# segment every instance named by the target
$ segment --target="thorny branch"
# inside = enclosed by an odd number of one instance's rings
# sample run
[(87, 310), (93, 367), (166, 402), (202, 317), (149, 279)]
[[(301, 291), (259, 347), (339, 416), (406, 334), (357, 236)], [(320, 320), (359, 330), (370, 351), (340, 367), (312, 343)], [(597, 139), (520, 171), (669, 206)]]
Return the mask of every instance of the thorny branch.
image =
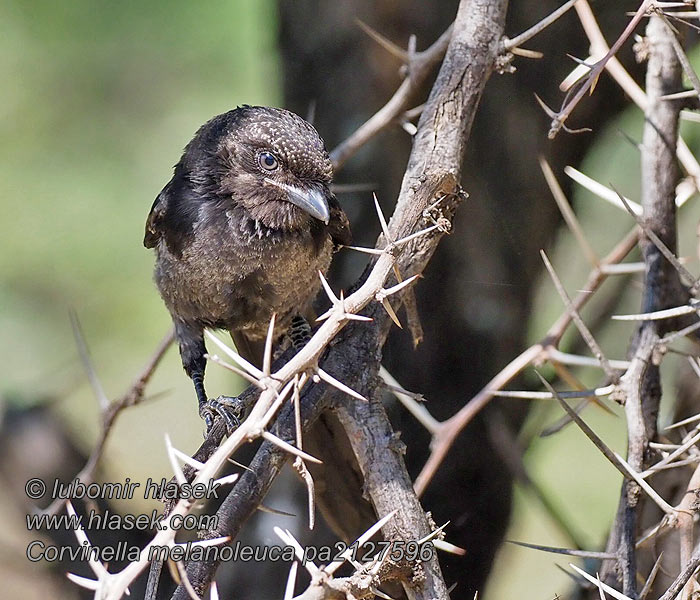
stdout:
[[(608, 46), (587, 0), (579, 0), (575, 6), (582, 26), (591, 44), (592, 59), (596, 59), (608, 54), (610, 49)], [(645, 93), (624, 68), (616, 56), (612, 56), (605, 64), (605, 68), (624, 91), (640, 109), (646, 110), (647, 104), (647, 98)], [(678, 159), (685, 170), (693, 180), (693, 190), (697, 189), (700, 178), (700, 165), (682, 138), (679, 138), (677, 149)]]
[(339, 169), (363, 146), (375, 136), (396, 121), (409, 107), (409, 102), (425, 82), (430, 73), (437, 65), (444, 55), (452, 34), (452, 27), (449, 27), (431, 47), (424, 51), (409, 53), (406, 77), (391, 99), (365, 123), (350, 136), (330, 152), (330, 157), (335, 169)]
[[(405, 283), (384, 289), (388, 276), (394, 271), (420, 273), (430, 258), (461, 197), (458, 181), (465, 144), (486, 81), (494, 68), (505, 21), (506, 1), (462, 0), (445, 61), (419, 123), (413, 150), (395, 212), (381, 242), (382, 251), (353, 294), (343, 299), (333, 298), (333, 307), (309, 343), (274, 373), (263, 373), (245, 363), (231, 351), (226, 354), (255, 380), (261, 393), (249, 416), (215, 452), (206, 463), (196, 463), (194, 482), (201, 482), (215, 475), (227, 459), (241, 444), (260, 436), (267, 440), (222, 506), (221, 532), (207, 532), (210, 543), (230, 540), (258, 502), (288, 456), (280, 450), (299, 452), (283, 441), (295, 436), (284, 428), (290, 422), (287, 407), (295, 376), (310, 372), (341, 389), (355, 394), (329, 374), (333, 363), (320, 357), (330, 342), (356, 314), (376, 300), (380, 300), (368, 309), (375, 321), (372, 325), (354, 324), (346, 329), (346, 337), (362, 326), (378, 333), (374, 336), (355, 335), (355, 339), (374, 339), (374, 348), (359, 348), (348, 341), (345, 346), (336, 343), (329, 354), (342, 353), (343, 365), (359, 365), (364, 357), (376, 357), (391, 325), (382, 305), (387, 296), (405, 290)], [(148, 563), (150, 548), (157, 544), (173, 545), (175, 533), (171, 526), (172, 518), (190, 511), (192, 503), (182, 499), (172, 509), (155, 538), (142, 550), (140, 559), (114, 575), (98, 569), (94, 582), (84, 581), (80, 584), (95, 589), (100, 598), (119, 598)], [(447, 593), (436, 558), (423, 562), (421, 579), (403, 582), (410, 598), (446, 597)], [(412, 505), (397, 513), (401, 535), (430, 534), (431, 529), (411, 489), (410, 480), (403, 477), (405, 495), (413, 498)], [(174, 596), (180, 598), (203, 593), (210, 584), (215, 568), (191, 563), (187, 569), (186, 580)], [(376, 376), (361, 378), (372, 371), (360, 370), (339, 378), (363, 391), (375, 385)], [(368, 489), (378, 509), (389, 500), (379, 495), (381, 486), (374, 484)], [(274, 434), (265, 430), (281, 407), (283, 417), (274, 427)], [(440, 224), (428, 227), (423, 234), (417, 235), (429, 218), (434, 212)], [(384, 415), (380, 417), (377, 425), (391, 431)], [(302, 395), (306, 406), (313, 395), (307, 392)], [(180, 452), (171, 449), (173, 466)], [(176, 468), (176, 477), (180, 482), (186, 476)], [(317, 397), (312, 406), (323, 406)], [(227, 538), (215, 538), (225, 530)], [(315, 384), (309, 391), (324, 389)], [(386, 477), (395, 471), (391, 467)]]
[[(565, 311), (550, 328), (541, 341), (528, 348), (515, 358), (486, 384), (482, 390), (469, 400), (461, 410), (438, 426), (431, 445), (431, 453), (415, 483), (416, 490), (419, 495), (423, 493), (460, 433), (476, 415), (481, 410), (492, 400), (498, 390), (504, 387), (528, 367), (545, 362), (557, 347), (572, 320), (571, 312)], [(591, 300), (593, 294), (609, 276), (606, 267), (620, 263), (634, 248), (639, 237), (636, 228), (628, 234), (607, 256), (600, 260), (600, 264), (592, 269), (581, 292), (572, 300), (573, 307), (578, 311)]]
[[(674, 48), (674, 35), (661, 16), (652, 14), (647, 27), (646, 43), (649, 55), (647, 68), (645, 124), (641, 148), (642, 198), (643, 217), (645, 224), (672, 253), (676, 251), (676, 188), (679, 178), (676, 156), (680, 103), (662, 98), (681, 89), (681, 67)], [(627, 384), (625, 403), (628, 432), (628, 463), (639, 473), (646, 468), (650, 457), (649, 444), (656, 436), (661, 387), (659, 365), (651, 360), (659, 337), (666, 333), (670, 321), (642, 321), (630, 347), (640, 368), (628, 370), (625, 376)], [(617, 516), (607, 549), (618, 554), (623, 582), (623, 593), (634, 598), (637, 593), (636, 541), (639, 515), (643, 500), (639, 495), (637, 482), (625, 479)], [(684, 303), (687, 297), (676, 271), (651, 240), (643, 239), (641, 244), (646, 268), (642, 305), (642, 312), (654, 312)]]
[[(175, 332), (171, 331), (162, 340), (145, 366), (142, 371), (122, 397), (109, 404), (100, 392), (100, 387), (86, 351), (81, 352), (84, 364), (101, 405), (101, 428), (98, 440), (90, 455), (87, 462), (74, 479), (86, 485), (94, 481), (94, 476), (108, 438), (117, 419), (123, 410), (142, 402), (146, 386), (151, 378), (164, 355), (173, 342)], [(57, 498), (43, 511), (49, 514), (56, 514), (66, 505), (66, 500)], [(76, 332), (79, 348), (85, 346), (76, 323)]]
[[(361, 290), (374, 280), (378, 268), (391, 269), (396, 265), (401, 273), (418, 273), (423, 270), (436, 246), (440, 236), (437, 232), (416, 238), (399, 247), (400, 242), (425, 226), (425, 210), (439, 200), (438, 212), (445, 221), (450, 218), (459, 199), (456, 183), (460, 171), (463, 152), (479, 99), (496, 59), (505, 17), (505, 2), (472, 2), (462, 1), (446, 58), (430, 97), (420, 119), (412, 153), (394, 214), (378, 247), (384, 247), (384, 253), (379, 256)], [(334, 345), (332, 351), (344, 348), (344, 365), (355, 365), (351, 371), (338, 378), (368, 397), (376, 378), (367, 378), (367, 369), (357, 368), (371, 357), (376, 357), (392, 322), (380, 302), (371, 305), (367, 314), (374, 319), (371, 330), (378, 332), (376, 336), (368, 336), (366, 324), (352, 324), (353, 329), (362, 328), (365, 332), (363, 339), (373, 340), (374, 348), (348, 343)], [(423, 565), (425, 580), (420, 589), (407, 589), (412, 597), (427, 597), (430, 593), (442, 598), (446, 593), (436, 560)], [(414, 499), (413, 512), (399, 511), (396, 516), (400, 529), (420, 535), (428, 534), (427, 523), (414, 512), (419, 507)], [(379, 416), (376, 431), (369, 430), (369, 422), (357, 426), (374, 443), (383, 439), (388, 443), (386, 430), (391, 430), (385, 417)], [(381, 508), (391, 502), (395, 495), (388, 495), (378, 483), (367, 488), (381, 517)], [(368, 442), (360, 438), (354, 450), (362, 468), (369, 474), (380, 465), (361, 459), (366, 454)], [(388, 470), (397, 485), (403, 481), (404, 494), (409, 495), (410, 483), (389, 465)], [(384, 451), (384, 461), (397, 458), (388, 445), (385, 451), (381, 445), (374, 451)], [(345, 299), (345, 312), (356, 312), (350, 301), (359, 291)], [(377, 280), (381, 286), (388, 273), (386, 269)], [(355, 422), (347, 413), (346, 428)], [(356, 402), (355, 410), (363, 410)], [(341, 406), (353, 406), (346, 401)]]
[(552, 111), (541, 100), (540, 103), (552, 120), (548, 137), (552, 140), (562, 128), (570, 132), (565, 125), (567, 120), (577, 105), (594, 86), (609, 60), (614, 57), (624, 43), (631, 35), (652, 4), (654, 0), (644, 0), (617, 40), (601, 59), (592, 66), (589, 73), (585, 78), (571, 99), (566, 102), (558, 112)]
[[(598, 59), (570, 101), (555, 115), (550, 135), (561, 129), (576, 105), (606, 68), (645, 111), (646, 123), (642, 148), (642, 206), (645, 223), (674, 253), (677, 170), (676, 155), (696, 183), (700, 167), (678, 135), (679, 103), (666, 98), (681, 89), (679, 43), (662, 17), (652, 13), (647, 31), (650, 53), (645, 95), (626, 74), (614, 56), (640, 21), (660, 4), (644, 0), (612, 48), (606, 48), (586, 0), (570, 1), (536, 27), (509, 40), (502, 35), (507, 1), (462, 0), (455, 23), (427, 50), (417, 53), (412, 42), (407, 53), (406, 78), (390, 101), (330, 155), (337, 169), (374, 135), (405, 117), (411, 99), (444, 55), (444, 60), (429, 99), (421, 110), (413, 148), (394, 214), (388, 224), (380, 214), (384, 232), (372, 253), (376, 256), (350, 296), (339, 298), (329, 291), (332, 306), (310, 343), (295, 356), (286, 356), (265, 373), (249, 368), (231, 351), (224, 350), (255, 383), (242, 396), (257, 401), (246, 421), (218, 448), (225, 431), (219, 421), (191, 463), (176, 469), (176, 478), (203, 481), (215, 476), (230, 455), (244, 443), (263, 436), (263, 444), (220, 508), (218, 529), (205, 532), (205, 543), (229, 543), (261, 502), (275, 477), (293, 453), (299, 460), (314, 459), (293, 445), (322, 412), (333, 406), (347, 432), (377, 515), (386, 516), (398, 505), (400, 509), (382, 524), (386, 540), (431, 535), (431, 528), (413, 492), (395, 438), (377, 396), (377, 376), (382, 346), (396, 314), (386, 296), (400, 301), (412, 282), (400, 283), (402, 274), (418, 275), (424, 269), (463, 195), (458, 185), (463, 152), (484, 85), (493, 70), (504, 70), (503, 54), (511, 52), (575, 4)], [(563, 214), (593, 266), (587, 283), (540, 342), (523, 351), (456, 414), (441, 424), (430, 417), (433, 439), (431, 455), (414, 485), (418, 495), (425, 489), (459, 433), (492, 397), (526, 367), (548, 361), (573, 364), (600, 364), (606, 361), (600, 351), (598, 360), (564, 354), (557, 347), (572, 320), (581, 320), (577, 313), (641, 238), (646, 272), (642, 311), (648, 313), (684, 304), (688, 297), (675, 269), (636, 227), (602, 260), (593, 252), (551, 173), (542, 167)], [(622, 575), (624, 595), (636, 599), (637, 517), (644, 498), (639, 489), (654, 492), (643, 480), (652, 452), (659, 398), (658, 350), (672, 322), (645, 320), (631, 344), (631, 361), (609, 361), (608, 376), (615, 382), (617, 369), (625, 374), (609, 388), (625, 405), (629, 433), (627, 461), (616, 457), (630, 475), (623, 485), (621, 502), (605, 556), (615, 556)], [(305, 565), (313, 579), (303, 598), (371, 597), (380, 582), (398, 577), (410, 598), (448, 597), (437, 560), (423, 562), (419, 579), (397, 569), (378, 570), (370, 578), (360, 569), (346, 581), (332, 578), (332, 572), (319, 578), (311, 565)], [(119, 598), (148, 563), (148, 549), (156, 544), (175, 545), (175, 531), (169, 528), (170, 518), (189, 512), (192, 502), (183, 500), (172, 506), (164, 527), (141, 553), (141, 558), (116, 574), (94, 564), (95, 580), (71, 577), (103, 598)], [(140, 399), (147, 381), (171, 339), (163, 343), (148, 367), (126, 395), (106, 409), (100, 443), (79, 478), (91, 478), (111, 426), (121, 410)], [(204, 594), (214, 578), (217, 563), (190, 563), (174, 598), (181, 599)], [(693, 575), (699, 563), (697, 548), (692, 554), (692, 524), (684, 524), (681, 573), (662, 599), (673, 599)], [(601, 580), (588, 579), (610, 593), (615, 583), (612, 569), (604, 565)], [(348, 323), (361, 313), (373, 323)], [(398, 286), (387, 283), (394, 272), (399, 280)], [(173, 464), (182, 453), (171, 448)], [(297, 411), (288, 398), (299, 396)]]

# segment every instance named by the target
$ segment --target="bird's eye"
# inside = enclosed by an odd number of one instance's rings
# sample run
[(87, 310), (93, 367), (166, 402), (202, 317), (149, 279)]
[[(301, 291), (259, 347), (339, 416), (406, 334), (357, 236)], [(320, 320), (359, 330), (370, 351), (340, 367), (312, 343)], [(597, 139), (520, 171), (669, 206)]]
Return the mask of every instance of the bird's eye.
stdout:
[(264, 170), (269, 171), (273, 171), (277, 169), (279, 165), (278, 159), (272, 153), (268, 152), (261, 152), (258, 156), (258, 162), (260, 167)]

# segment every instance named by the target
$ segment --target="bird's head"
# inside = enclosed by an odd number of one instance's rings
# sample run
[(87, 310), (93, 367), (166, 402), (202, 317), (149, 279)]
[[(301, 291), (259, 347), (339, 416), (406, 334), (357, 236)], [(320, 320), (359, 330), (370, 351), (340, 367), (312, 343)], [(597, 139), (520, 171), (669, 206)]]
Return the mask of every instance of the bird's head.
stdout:
[(228, 113), (227, 123), (219, 130), (220, 136), (215, 158), (218, 165), (217, 197), (229, 198), (244, 208), (251, 217), (271, 229), (301, 229), (307, 227), (316, 220), (328, 223), (330, 216), (329, 201), (331, 194), (329, 188), (332, 178), (332, 166), (322, 140), (313, 126), (295, 114), (283, 109), (245, 106)]

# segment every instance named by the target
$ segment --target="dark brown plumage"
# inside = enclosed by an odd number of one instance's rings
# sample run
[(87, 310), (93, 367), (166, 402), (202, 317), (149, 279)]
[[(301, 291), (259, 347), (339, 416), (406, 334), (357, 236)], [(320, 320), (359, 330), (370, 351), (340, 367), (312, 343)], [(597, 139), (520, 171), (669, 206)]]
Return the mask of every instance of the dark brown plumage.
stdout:
[(289, 111), (273, 108), (244, 106), (217, 116), (203, 125), (185, 149), (172, 178), (156, 198), (146, 224), (144, 246), (156, 249), (155, 281), (174, 322), (184, 369), (194, 382), (202, 416), (210, 427), (214, 412), (225, 412), (222, 403), (207, 399), (203, 383), (205, 366), (203, 328), (220, 328), (229, 330), (240, 354), (258, 365), (272, 313), (276, 314), (275, 337), (285, 335), (294, 317), (306, 317), (320, 286), (318, 271), (327, 272), (335, 248), (350, 241), (348, 220), (331, 192), (332, 166), (320, 136), (310, 124)]

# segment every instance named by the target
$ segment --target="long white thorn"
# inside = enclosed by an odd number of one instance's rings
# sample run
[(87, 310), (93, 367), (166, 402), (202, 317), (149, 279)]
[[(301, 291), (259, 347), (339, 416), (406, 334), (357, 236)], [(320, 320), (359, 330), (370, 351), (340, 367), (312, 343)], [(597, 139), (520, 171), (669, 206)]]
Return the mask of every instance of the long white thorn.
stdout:
[(284, 600), (292, 600), (295, 586), (298, 567), (298, 562), (293, 560), (288, 576), (284, 596)]
[(87, 578), (69, 572), (65, 574), (67, 578), (77, 585), (84, 588), (92, 590), (98, 590), (102, 583), (98, 580), (94, 580)]
[(265, 375), (260, 370), (245, 359), (220, 340), (218, 337), (208, 330), (205, 330), (205, 335), (212, 341), (229, 357), (252, 376), (258, 379), (262, 379)]
[(388, 229), (388, 225), (379, 203), (377, 197), (375, 193), (373, 193), (373, 197), (376, 209), (383, 233), (386, 239), (387, 245), (392, 244), (393, 240)]
[(599, 579), (595, 578), (575, 565), (570, 563), (569, 566), (591, 583), (612, 596), (618, 600), (632, 600), (631, 598), (600, 581)]
[(645, 321), (660, 320), (698, 312), (698, 308), (691, 306), (683, 306), (646, 313), (619, 315), (613, 315), (611, 319), (623, 321)]
[(668, 430), (680, 427), (700, 420), (700, 413), (695, 415), (674, 423), (665, 427), (664, 430)]
[(265, 388), (260, 381), (245, 371), (225, 361), (218, 356), (205, 353), (205, 358), (235, 373), (260, 389), (265, 389)]
[[(564, 170), (565, 174), (595, 195), (616, 207), (626, 212), (627, 211), (624, 205), (620, 200), (615, 191), (603, 185), (574, 168), (570, 166), (566, 166)], [(629, 199), (625, 198), (634, 213), (638, 215), (642, 215), (642, 207), (637, 203)]]
[(369, 322), (373, 321), (373, 319), (365, 316), (352, 313), (347, 313), (347, 311), (344, 315), (344, 318), (348, 320), (352, 320), (364, 322)]
[(231, 474), (219, 478), (214, 481), (214, 485), (219, 486), (230, 485), (236, 482), (239, 477), (239, 473)]
[(619, 454), (614, 452), (613, 454), (624, 467), (630, 475), (659, 507), (667, 514), (674, 514), (680, 512), (679, 510), (671, 506), (635, 471)]
[(441, 550), (441, 551), (459, 556), (462, 556), (466, 554), (466, 550), (460, 547), (441, 539), (435, 539), (432, 543), (436, 549)]
[[(266, 427), (285, 400), (293, 387), (294, 382), (291, 379), (277, 395), (273, 403), (260, 421), (260, 425), (262, 428)], [(306, 380), (303, 375), (301, 380), (305, 383)]]
[(344, 245), (343, 247), (363, 253), (375, 255), (380, 255), (384, 254), (385, 250), (380, 250), (375, 248), (361, 247), (349, 245)]
[(171, 451), (181, 460), (186, 464), (187, 464), (197, 471), (200, 471), (205, 465), (201, 462), (195, 459), (189, 455), (172, 446), (171, 447)]
[(370, 591), (380, 598), (384, 600), (395, 600), (395, 599), (382, 592), (378, 589), (376, 587), (370, 586)]
[[(492, 390), (489, 392), (498, 397), (529, 399), (554, 399), (555, 395), (548, 391), (519, 391), (497, 390)], [(573, 398), (602, 397), (608, 396), (616, 390), (616, 386), (613, 384), (595, 389), (574, 391), (570, 392), (557, 392), (557, 395), (563, 398), (569, 399)]]
[(380, 293), (385, 297), (387, 297), (396, 293), (402, 289), (406, 287), (412, 283), (422, 275), (417, 274), (387, 289), (382, 289)]
[(322, 571), (311, 561), (306, 559), (304, 550), (299, 543), (288, 530), (284, 530), (277, 526), (272, 528), (276, 534), (284, 543), (293, 547), (297, 558), (307, 570), (312, 577), (318, 577)]
[(367, 541), (387, 523), (390, 519), (394, 517), (398, 510), (398, 508), (386, 515), (374, 524), (367, 530), (337, 558), (342, 560), (335, 560), (324, 567), (322, 570), (331, 575), (342, 565), (344, 560), (349, 560), (353, 553), (353, 549), (361, 546)]
[(433, 225), (429, 227), (409, 235), (394, 242), (394, 245), (398, 246), (406, 243), (416, 238), (420, 237), (429, 233), (437, 229), (439, 229), (439, 225)]
[(321, 460), (305, 452), (286, 442), (268, 431), (264, 431), (261, 435), (264, 439), (276, 445), (282, 449), (290, 453), (317, 464), (322, 464)]
[(322, 271), (319, 270), (318, 272), (323, 287), (328, 297), (332, 303), (334, 305), (339, 302), (339, 299), (332, 290)]
[(320, 322), (325, 320), (329, 318), (334, 311), (334, 310), (333, 306), (331, 308), (323, 313), (315, 319), (316, 322)]
[(197, 546), (208, 547), (223, 544), (228, 542), (231, 540), (231, 536), (220, 536), (220, 537), (208, 539), (192, 541), (178, 542), (172, 542), (172, 546), (179, 546), (185, 548), (192, 546)]
[(367, 402), (368, 399), (346, 385), (339, 381), (319, 367), (318, 367), (316, 371), (317, 375), (325, 382), (355, 398)]
[(172, 444), (168, 433), (165, 433), (166, 450), (172, 468), (177, 481), (181, 485), (185, 484), (187, 480), (183, 472), (181, 467), (178, 462), (176, 457), (175, 450)]
[(274, 331), (276, 316), (274, 312), (271, 317), (267, 334), (265, 344), (263, 362), (263, 373), (265, 377), (269, 377), (271, 373), (272, 351), (272, 344), (274, 335)]
[[(89, 565), (99, 580), (102, 580), (109, 576), (107, 569), (96, 559), (92, 553), (89, 553), (88, 560)], [(79, 527), (74, 529), (74, 534), (79, 543), (83, 546), (90, 547), (92, 546), (83, 528)], [(68, 513), (73, 519), (78, 518), (71, 501), (69, 499), (66, 503), (66, 509)]]
[(450, 521), (447, 521), (446, 523), (434, 530), (429, 534), (417, 541), (417, 544), (420, 545), (425, 543), (433, 539), (437, 536), (446, 528)]

